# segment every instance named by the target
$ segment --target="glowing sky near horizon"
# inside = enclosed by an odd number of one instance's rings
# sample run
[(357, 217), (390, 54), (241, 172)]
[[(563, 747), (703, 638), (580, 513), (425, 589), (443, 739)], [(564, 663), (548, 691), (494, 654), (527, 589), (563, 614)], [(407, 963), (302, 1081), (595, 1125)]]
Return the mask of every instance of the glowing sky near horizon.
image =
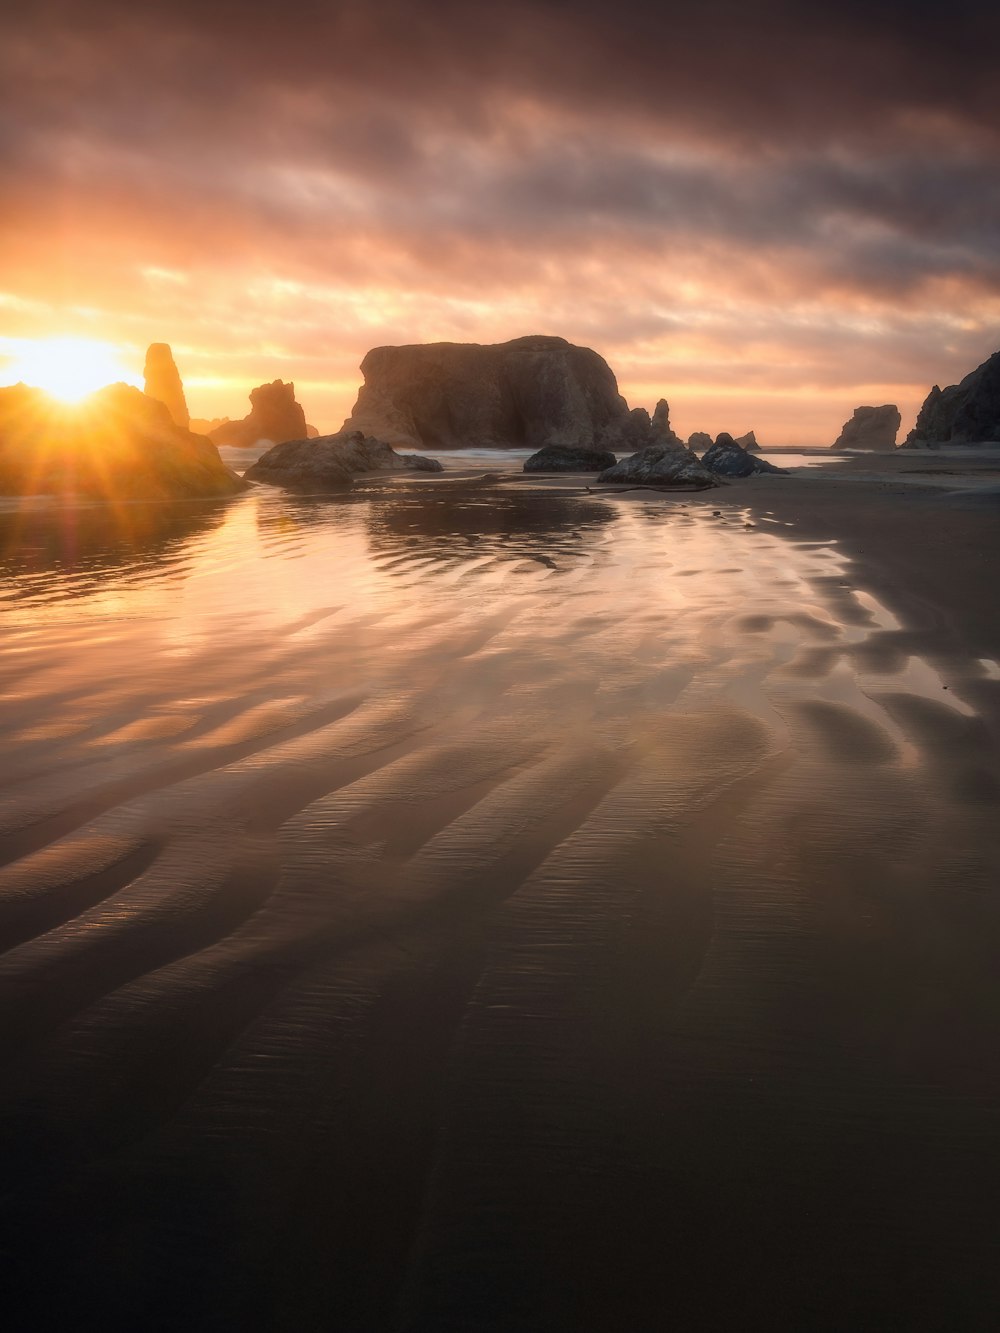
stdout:
[(0, 138), (0, 383), (40, 340), (78, 338), (107, 344), (134, 378), (150, 341), (172, 344), (194, 416), (244, 415), (250, 387), (277, 377), (294, 381), (310, 422), (333, 430), (352, 407), (363, 354), (375, 344), (440, 340), (498, 341), (532, 332), (557, 334), (601, 351), (633, 406), (667, 396), (679, 432), (755, 429), (765, 443), (829, 443), (857, 404), (897, 401), (907, 429), (931, 382), (952, 383), (1000, 346), (1000, 142), (993, 64), (1000, 24), (992, 6), (961, 0), (945, 13), (924, 0), (810, 6), (767, 0), (751, 8), (728, 0), (659, 5), (533, 0), (482, 8), (441, 0), (355, 0), (318, 7), (307, 3), (132, 6), (117, 0), (40, 0), (10, 22), (0, 54), (0, 86), (17, 114)]

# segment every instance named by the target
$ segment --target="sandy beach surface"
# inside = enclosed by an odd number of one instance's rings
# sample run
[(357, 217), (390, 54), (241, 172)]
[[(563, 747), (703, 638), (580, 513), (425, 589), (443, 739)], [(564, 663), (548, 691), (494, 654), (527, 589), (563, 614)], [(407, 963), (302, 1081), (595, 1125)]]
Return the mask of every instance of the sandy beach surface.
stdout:
[(591, 478), (519, 479), (515, 462), (450, 464), (445, 475), (373, 481), (342, 497), (295, 497), (260, 487), (228, 504), (53, 508), (41, 501), (0, 512), (0, 1058), (0, 1228), (10, 1329), (249, 1330), (439, 1333), (693, 1329), (987, 1330), (1000, 1318), (997, 1228), (1000, 977), (1000, 454), (936, 452), (836, 459), (694, 495), (598, 492)]

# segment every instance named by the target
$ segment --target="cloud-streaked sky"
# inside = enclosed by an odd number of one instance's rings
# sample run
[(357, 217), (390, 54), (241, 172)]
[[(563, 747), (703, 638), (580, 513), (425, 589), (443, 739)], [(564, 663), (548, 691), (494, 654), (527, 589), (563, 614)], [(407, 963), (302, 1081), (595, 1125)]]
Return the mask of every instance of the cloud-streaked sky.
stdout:
[(678, 431), (754, 428), (765, 443), (829, 443), (857, 404), (897, 401), (907, 429), (931, 382), (951, 383), (1000, 347), (1000, 16), (981, 0), (800, 4), (779, 1), (516, 0), (484, 6), (450, 0), (228, 0), (139, 5), (121, 0), (36, 0), (5, 26), (0, 61), (0, 335), (10, 340), (72, 334), (115, 342), (137, 370), (149, 340), (172, 343), (195, 415), (244, 415), (250, 386), (277, 377), (294, 380), (310, 421), (335, 429), (355, 399), (361, 358), (371, 345), (445, 339), (491, 341), (542, 331), (593, 346), (609, 360), (631, 405), (669, 398)]

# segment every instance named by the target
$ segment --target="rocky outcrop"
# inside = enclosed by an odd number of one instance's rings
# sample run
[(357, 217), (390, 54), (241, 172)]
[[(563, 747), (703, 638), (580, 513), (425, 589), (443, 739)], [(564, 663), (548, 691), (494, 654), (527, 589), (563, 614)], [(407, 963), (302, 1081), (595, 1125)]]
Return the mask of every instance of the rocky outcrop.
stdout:
[(711, 446), (713, 442), (711, 435), (706, 432), (694, 432), (689, 437), (687, 443), (689, 449), (703, 451)]
[(600, 474), (598, 482), (634, 485), (669, 486), (702, 489), (720, 484), (715, 477), (690, 450), (681, 444), (665, 444), (652, 445), (620, 461)]
[(190, 429), (190, 417), (180, 376), (173, 358), (170, 346), (164, 343), (152, 343), (147, 350), (144, 369), (145, 393), (165, 406), (175, 424), (186, 429)]
[(166, 405), (130, 385), (114, 384), (99, 391), (71, 410), (57, 404), (42, 392), (23, 385), (0, 389), (0, 493), (9, 495), (54, 494), (65, 496), (84, 495), (108, 499), (174, 499), (232, 495), (246, 486), (224, 463), (212, 441), (176, 425)]
[(831, 448), (835, 450), (849, 449), (870, 450), (893, 450), (896, 446), (897, 435), (901, 422), (901, 416), (896, 404), (887, 404), (880, 406), (863, 406), (855, 408), (852, 418), (845, 423), (838, 438)]
[(226, 421), (213, 430), (210, 437), (216, 444), (234, 447), (250, 447), (262, 441), (268, 441), (274, 444), (306, 438), (308, 430), (303, 410), (295, 398), (294, 384), (276, 380), (271, 383), (259, 386), (250, 392), (251, 413), (240, 421)]
[(651, 419), (650, 444), (682, 444), (679, 438), (671, 427), (669, 413), (669, 405), (667, 400), (660, 398), (656, 405)]
[(775, 466), (764, 459), (754, 456), (728, 433), (723, 432), (705, 453), (701, 461), (704, 467), (713, 474), (726, 477), (741, 478), (766, 473), (781, 475), (789, 475), (787, 470)]
[(920, 410), (914, 429), (908, 434), (905, 447), (924, 447), (945, 444), (953, 445), (1000, 441), (1000, 350), (964, 378), (960, 383), (943, 389), (935, 384)]
[(752, 430), (737, 438), (734, 442), (744, 449), (750, 451), (756, 451), (760, 449), (760, 446), (756, 439), (755, 432)]
[(609, 366), (596, 352), (555, 337), (531, 336), (496, 345), (445, 343), (375, 348), (366, 355), (361, 368), (365, 381), (344, 430), (358, 430), (396, 445), (442, 449), (469, 447), (528, 447), (536, 450), (551, 444), (616, 449), (636, 426)]
[(285, 442), (270, 448), (245, 474), (246, 479), (295, 490), (320, 491), (344, 489), (351, 486), (356, 476), (384, 472), (419, 471), (442, 471), (442, 464), (426, 455), (399, 455), (387, 442), (363, 435), (360, 431), (343, 431), (333, 435)]
[(587, 448), (556, 445), (545, 446), (525, 461), (523, 469), (525, 473), (538, 472), (599, 472), (616, 465), (616, 457), (613, 452)]

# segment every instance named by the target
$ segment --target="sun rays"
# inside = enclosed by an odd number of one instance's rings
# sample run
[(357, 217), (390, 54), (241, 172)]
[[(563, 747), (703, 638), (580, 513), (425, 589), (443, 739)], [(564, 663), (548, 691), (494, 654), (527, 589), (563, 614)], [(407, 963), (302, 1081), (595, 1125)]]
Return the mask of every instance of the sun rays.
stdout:
[(57, 337), (45, 339), (21, 341), (12, 362), (1, 371), (6, 383), (21, 381), (42, 390), (61, 403), (76, 404), (93, 392), (111, 383), (122, 381), (141, 388), (141, 380), (121, 363), (118, 350), (111, 344), (95, 340), (71, 337)]

